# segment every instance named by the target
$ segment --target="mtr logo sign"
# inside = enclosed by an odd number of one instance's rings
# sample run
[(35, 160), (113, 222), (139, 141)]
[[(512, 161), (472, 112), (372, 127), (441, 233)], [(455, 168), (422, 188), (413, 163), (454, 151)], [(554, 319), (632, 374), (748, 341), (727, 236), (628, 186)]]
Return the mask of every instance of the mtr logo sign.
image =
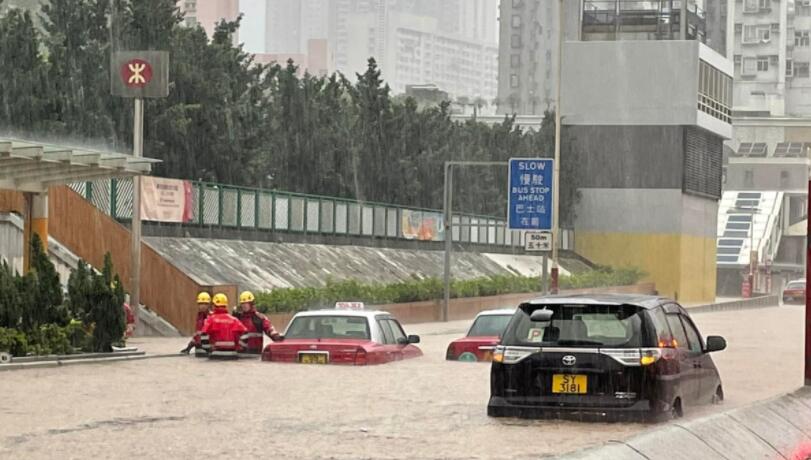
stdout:
[(134, 59), (125, 63), (121, 68), (121, 72), (120, 74), (124, 84), (131, 88), (144, 88), (152, 79), (152, 67), (150, 63), (141, 59)]
[(113, 95), (134, 98), (149, 98), (166, 97), (168, 93), (168, 76), (169, 56), (167, 52), (157, 51), (124, 51), (113, 53), (111, 61), (111, 91)]

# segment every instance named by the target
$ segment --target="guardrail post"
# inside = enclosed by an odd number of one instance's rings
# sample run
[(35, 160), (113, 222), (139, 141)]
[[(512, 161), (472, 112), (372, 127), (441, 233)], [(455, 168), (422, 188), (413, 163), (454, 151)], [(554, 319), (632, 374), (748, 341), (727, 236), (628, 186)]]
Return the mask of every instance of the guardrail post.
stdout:
[(254, 228), (259, 228), (260, 216), (260, 202), (261, 192), (259, 189), (255, 189), (254, 196)]
[(276, 211), (276, 201), (275, 199), (276, 197), (274, 192), (271, 192), (270, 197), (271, 195), (271, 221), (270, 219), (271, 230), (275, 231), (276, 229), (276, 221), (275, 217)]
[(198, 222), (201, 226), (205, 224), (205, 217), (204, 215), (205, 209), (204, 205), (205, 193), (206, 190), (203, 183), (201, 182), (197, 184), (198, 188)]
[(110, 215), (113, 219), (117, 219), (117, 178), (110, 178)]
[(92, 203), (92, 190), (93, 186), (91, 181), (87, 181), (85, 185), (85, 198)]
[(224, 191), (222, 185), (218, 186), (218, 225), (221, 226), (223, 225), (223, 211), (224, 195)]
[(242, 210), (242, 190), (241, 188), (237, 188), (237, 193), (236, 216), (236, 227), (239, 228), (241, 227), (242, 218), (241, 214)]
[(337, 202), (336, 200), (332, 200), (332, 234), (335, 235), (337, 234)]
[(292, 196), (289, 194), (287, 194), (287, 204), (288, 202), (287, 211), (287, 229), (288, 231), (292, 231), (292, 200)]
[(302, 231), (305, 233), (309, 232), (308, 231), (308, 205), (309, 201), (305, 196), (303, 199), (303, 226)]

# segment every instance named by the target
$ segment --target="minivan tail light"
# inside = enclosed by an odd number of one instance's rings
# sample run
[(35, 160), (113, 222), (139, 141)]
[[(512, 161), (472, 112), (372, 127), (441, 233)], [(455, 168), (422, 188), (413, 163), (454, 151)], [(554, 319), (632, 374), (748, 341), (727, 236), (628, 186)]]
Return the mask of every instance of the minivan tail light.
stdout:
[(514, 347), (496, 346), (494, 350), (492, 360), (495, 362), (507, 364), (514, 364), (519, 362), (531, 355), (541, 351), (541, 348), (523, 347)]
[(647, 366), (652, 364), (659, 360), (662, 356), (662, 350), (659, 348), (644, 348), (640, 349), (601, 349), (599, 353), (610, 357), (621, 364), (627, 366)]

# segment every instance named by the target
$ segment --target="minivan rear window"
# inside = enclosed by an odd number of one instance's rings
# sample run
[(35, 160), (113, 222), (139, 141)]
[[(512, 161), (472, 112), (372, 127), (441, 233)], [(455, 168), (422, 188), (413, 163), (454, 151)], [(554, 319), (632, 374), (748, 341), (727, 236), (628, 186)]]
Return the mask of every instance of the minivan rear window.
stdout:
[[(523, 304), (518, 310), (505, 333), (503, 344), (508, 345), (538, 346), (549, 347), (559, 346), (564, 347), (582, 347), (639, 348), (643, 342), (643, 323), (641, 315), (641, 308), (630, 305), (589, 305), (585, 304), (545, 305)], [(553, 311), (551, 321), (546, 323), (531, 322), (530, 316), (533, 311), (540, 308), (546, 308)]]

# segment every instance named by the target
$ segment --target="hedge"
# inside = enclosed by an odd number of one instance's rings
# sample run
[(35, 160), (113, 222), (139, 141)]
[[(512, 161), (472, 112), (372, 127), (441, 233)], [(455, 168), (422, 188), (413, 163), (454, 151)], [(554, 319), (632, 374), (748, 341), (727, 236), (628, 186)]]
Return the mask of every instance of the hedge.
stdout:
[[(315, 308), (331, 306), (337, 301), (358, 301), (370, 304), (393, 304), (438, 299), (443, 297), (443, 281), (437, 278), (415, 279), (391, 284), (364, 284), (355, 280), (339, 281), (329, 279), (323, 288), (281, 288), (258, 293), (256, 297), (259, 310), (265, 313), (293, 312)], [(538, 292), (540, 288), (540, 281), (538, 277), (527, 277), (503, 275), (490, 277), (451, 281), (450, 298), (494, 296), (504, 294)], [(599, 267), (593, 270), (561, 277), (559, 283), (561, 289), (571, 289), (629, 285), (636, 284), (644, 275), (643, 271), (633, 268), (613, 269), (605, 267)]]

